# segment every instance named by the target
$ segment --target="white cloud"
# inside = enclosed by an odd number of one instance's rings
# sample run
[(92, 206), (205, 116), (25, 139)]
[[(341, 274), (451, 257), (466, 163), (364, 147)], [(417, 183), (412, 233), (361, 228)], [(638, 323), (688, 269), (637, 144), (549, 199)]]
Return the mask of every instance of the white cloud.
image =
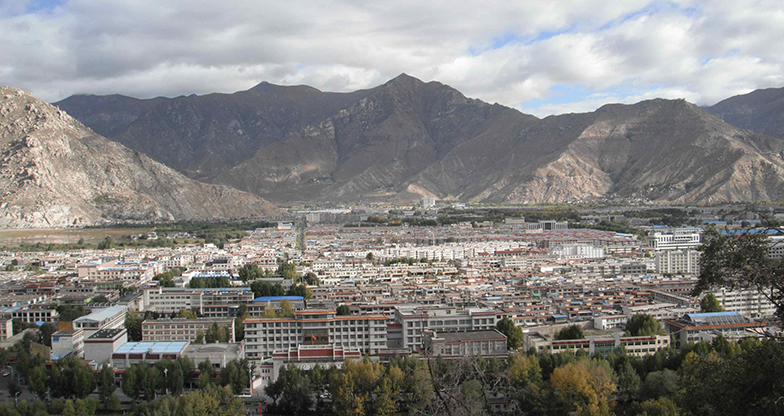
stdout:
[[(141, 97), (234, 91), (248, 88), (263, 80), (284, 84), (307, 84), (323, 90), (344, 91), (373, 87), (404, 71), (421, 79), (446, 82), (470, 96), (515, 107), (534, 99), (543, 104), (532, 111), (539, 115), (555, 112), (589, 111), (613, 99), (624, 102), (653, 94), (678, 94), (700, 104), (710, 104), (728, 96), (762, 87), (783, 86), (784, 58), (779, 45), (784, 36), (784, 6), (776, 1), (685, 0), (678, 3), (651, 1), (589, 1), (583, 0), (540, 2), (415, 0), (357, 2), (352, 0), (267, 2), (251, 0), (229, 0), (218, 3), (186, 0), (117, 0), (110, 2), (66, 0), (61, 6), (24, 15), (28, 3), (0, 2), (0, 54), (3, 58), (0, 83), (26, 89), (47, 100), (57, 100), (74, 93), (121, 93)], [(553, 86), (587, 91), (567, 104), (553, 99)]]

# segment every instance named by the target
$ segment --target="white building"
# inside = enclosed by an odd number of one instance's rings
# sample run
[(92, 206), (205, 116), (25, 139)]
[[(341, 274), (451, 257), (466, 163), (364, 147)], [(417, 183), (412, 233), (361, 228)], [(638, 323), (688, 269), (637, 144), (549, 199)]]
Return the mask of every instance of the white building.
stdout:
[(73, 321), (73, 329), (84, 331), (84, 337), (88, 338), (101, 329), (110, 329), (123, 328), (128, 309), (126, 306), (115, 306), (98, 310), (90, 314), (80, 317)]
[(678, 229), (672, 229), (666, 232), (655, 231), (649, 234), (649, 246), (656, 250), (696, 249), (701, 246), (701, 238), (702, 230), (698, 228), (682, 228)]
[(678, 274), (687, 275), (685, 274), (695, 275), (700, 273), (700, 263), (701, 252), (697, 250), (663, 250), (655, 254), (655, 265), (656, 273), (661, 274)]

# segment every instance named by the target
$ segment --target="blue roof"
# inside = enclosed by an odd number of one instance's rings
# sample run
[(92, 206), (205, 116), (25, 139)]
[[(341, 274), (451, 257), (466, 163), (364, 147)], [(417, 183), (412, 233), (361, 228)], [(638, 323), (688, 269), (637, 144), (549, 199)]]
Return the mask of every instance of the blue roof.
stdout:
[(292, 301), (295, 300), (299, 301), (304, 300), (304, 297), (300, 296), (262, 296), (264, 297), (259, 297), (254, 299), (254, 301), (277, 301), (288, 300)]
[(704, 317), (723, 316), (727, 316), (740, 315), (741, 313), (737, 311), (723, 311), (725, 312), (721, 312), (699, 313), (692, 313), (688, 314), (689, 316), (696, 317)]
[(115, 352), (116, 353), (124, 354), (135, 353), (151, 353), (155, 354), (178, 353), (184, 349), (189, 342), (129, 342), (119, 347)]

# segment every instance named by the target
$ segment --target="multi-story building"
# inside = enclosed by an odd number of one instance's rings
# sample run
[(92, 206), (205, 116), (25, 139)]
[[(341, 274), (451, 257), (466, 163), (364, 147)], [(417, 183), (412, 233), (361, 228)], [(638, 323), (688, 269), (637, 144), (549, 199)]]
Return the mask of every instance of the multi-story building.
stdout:
[(698, 228), (680, 228), (678, 229), (672, 229), (668, 231), (657, 231), (649, 233), (649, 246), (655, 250), (695, 249), (700, 247), (702, 230)]
[(496, 324), (502, 317), (503, 313), (490, 308), (473, 308), (459, 309), (452, 307), (421, 307), (401, 306), (395, 309), (395, 324), (400, 325), (400, 332), (395, 331), (389, 338), (396, 348), (401, 348), (413, 352), (420, 350), (425, 346), (424, 330), (430, 330), (440, 334), (447, 333), (490, 330), (494, 329)]
[(84, 351), (84, 332), (80, 329), (75, 330), (65, 330), (54, 332), (51, 336), (51, 341), (52, 355), (53, 359), (58, 359), (64, 357), (70, 353), (79, 358), (83, 357)]
[(753, 289), (740, 289), (714, 288), (711, 291), (716, 297), (726, 311), (736, 311), (750, 318), (767, 318), (775, 315), (777, 308), (770, 300), (757, 290)]
[(439, 334), (434, 331), (426, 331), (425, 342), (427, 352), (436, 356), (441, 356), (445, 358), (458, 358), (476, 355), (480, 355), (484, 357), (506, 357), (508, 353), (507, 350), (507, 337), (496, 330), (484, 330), (480, 331), (476, 331), (445, 333)]
[(93, 262), (78, 266), (77, 271), (78, 277), (86, 279), (97, 280), (118, 280), (145, 283), (151, 280), (157, 274), (163, 272), (164, 268), (163, 264), (156, 262), (149, 262), (145, 263), (139, 262), (111, 261), (105, 263), (97, 262)]
[(72, 324), (74, 329), (84, 331), (84, 337), (88, 338), (101, 329), (115, 329), (124, 327), (124, 323), (128, 310), (127, 306), (114, 306), (107, 308), (101, 309), (87, 315), (75, 319)]
[(45, 322), (56, 322), (58, 318), (59, 314), (54, 308), (32, 307), (25, 307), (23, 308), (14, 310), (12, 313), (12, 319), (20, 320), (20, 321), (28, 323)]
[(551, 340), (536, 332), (526, 334), (525, 339), (525, 349), (533, 348), (537, 351), (550, 353), (573, 352), (580, 350), (584, 350), (590, 354), (601, 353), (607, 354), (622, 346), (628, 354), (636, 356), (642, 356), (655, 353), (657, 350), (668, 348), (670, 344), (670, 339), (668, 335), (660, 335), (629, 337), (624, 337), (617, 333), (614, 337), (592, 337), (584, 339), (574, 340)]
[(249, 318), (245, 320), (245, 344), (246, 356), (250, 359), (270, 358), (274, 352), (287, 351), (300, 345), (316, 345), (340, 347), (346, 350), (356, 350), (364, 354), (376, 355), (387, 346), (386, 317), (382, 315), (357, 315), (337, 316), (335, 310), (317, 310), (307, 309), (294, 312), (294, 317), (284, 318)]
[(233, 316), (240, 305), (253, 301), (253, 293), (248, 287), (228, 288), (209, 288), (199, 289), (152, 287), (144, 290), (144, 303), (148, 309), (161, 313), (175, 313), (187, 309), (197, 311), (207, 316)]
[(670, 274), (695, 275), (700, 273), (700, 263), (701, 252), (694, 250), (663, 250), (656, 253), (655, 258), (655, 265), (656, 273), (661, 274)]
[(13, 336), (13, 323), (12, 319), (0, 318), (0, 342), (4, 341)]
[(675, 341), (675, 347), (680, 348), (691, 342), (698, 342), (703, 340), (704, 335), (709, 334), (720, 334), (727, 337), (736, 338), (741, 337), (747, 330), (767, 327), (768, 323), (764, 321), (754, 321), (743, 316), (740, 312), (733, 311), (731, 312), (697, 313), (687, 314), (678, 319), (665, 319), (664, 321), (669, 331), (673, 334)]
[(188, 319), (177, 318), (173, 319), (168, 319), (146, 320), (142, 322), (142, 341), (187, 341), (192, 342), (196, 340), (199, 330), (203, 335), (207, 333), (212, 325), (215, 324), (219, 327), (226, 328), (229, 335), (229, 342), (235, 342), (235, 320), (231, 318), (206, 318)]

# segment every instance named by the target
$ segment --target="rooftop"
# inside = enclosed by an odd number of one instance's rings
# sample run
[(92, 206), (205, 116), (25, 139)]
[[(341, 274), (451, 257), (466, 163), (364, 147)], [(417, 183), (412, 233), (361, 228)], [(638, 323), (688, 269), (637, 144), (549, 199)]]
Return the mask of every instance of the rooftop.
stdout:
[(186, 348), (189, 342), (128, 342), (118, 348), (115, 352), (117, 354), (141, 354), (145, 353), (158, 354), (179, 354)]
[(127, 306), (114, 306), (96, 311), (88, 315), (83, 316), (76, 319), (75, 322), (82, 322), (89, 321), (100, 322), (126, 310), (127, 310)]
[(87, 340), (104, 339), (113, 339), (122, 333), (128, 331), (124, 328), (104, 328), (106, 329), (101, 329), (97, 331), (92, 335)]

